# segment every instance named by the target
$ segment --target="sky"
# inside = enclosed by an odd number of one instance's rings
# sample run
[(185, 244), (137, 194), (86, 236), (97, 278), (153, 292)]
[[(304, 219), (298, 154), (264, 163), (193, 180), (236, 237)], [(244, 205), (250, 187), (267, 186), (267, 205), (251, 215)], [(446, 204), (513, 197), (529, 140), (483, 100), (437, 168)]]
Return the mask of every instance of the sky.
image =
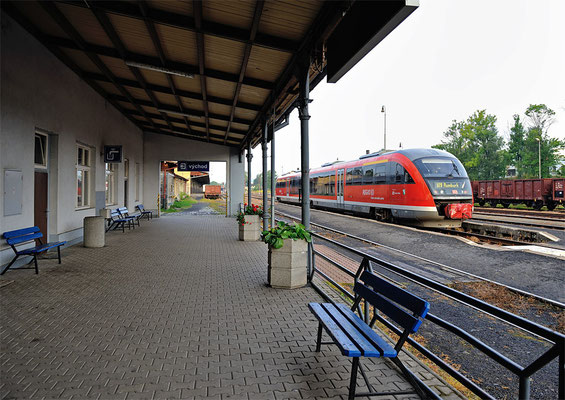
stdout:
[[(498, 132), (507, 138), (514, 114), (523, 114), (529, 104), (544, 103), (556, 112), (556, 121), (549, 131), (550, 136), (565, 140), (565, 0), (560, 0), (420, 0), (420, 7), (335, 84), (321, 83), (311, 92), (310, 115), (310, 167), (315, 168), (328, 161), (356, 159), (367, 150), (376, 151), (383, 148), (384, 118), (381, 108), (386, 107), (387, 149), (410, 148), (428, 148), (441, 142), (444, 133), (454, 120), (465, 120), (476, 110), (483, 109), (496, 116)], [(291, 115), (290, 125), (276, 133), (276, 171), (279, 175), (300, 168), (300, 121), (295, 110)], [(253, 148), (252, 177), (261, 172), (261, 146)], [(211, 176), (225, 182), (225, 163)]]

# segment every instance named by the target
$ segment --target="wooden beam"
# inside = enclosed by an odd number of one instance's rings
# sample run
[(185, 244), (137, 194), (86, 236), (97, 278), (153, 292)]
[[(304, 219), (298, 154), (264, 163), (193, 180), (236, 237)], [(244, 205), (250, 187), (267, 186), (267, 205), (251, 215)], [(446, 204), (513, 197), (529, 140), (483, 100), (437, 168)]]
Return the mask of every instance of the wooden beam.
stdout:
[(233, 99), (229, 120), (224, 139), (224, 145), (227, 141), (239, 96), (242, 84), (248, 64), (250, 54), (257, 32), (264, 5), (264, 0), (259, 0), (256, 2), (254, 14), (249, 35), (249, 39), (245, 46), (240, 72)]
[(209, 116), (207, 98), (206, 78), (204, 75), (204, 71), (205, 53), (203, 35), (201, 30), (202, 28), (202, 4), (200, 0), (193, 0), (193, 4), (194, 22), (196, 30), (197, 46), (197, 50), (199, 65), (199, 71), (201, 82), (201, 91), (203, 98), (203, 103), (206, 121), (206, 129), (208, 140), (210, 139), (209, 124)]
[[(143, 20), (147, 20), (154, 24), (160, 24), (169, 26), (184, 30), (193, 31), (197, 31), (194, 18), (190, 16), (149, 7), (147, 7), (145, 13), (140, 12), (140, 9), (133, 2), (115, 1), (89, 1), (87, 6), (86, 2), (68, 1), (64, 1), (65, 4), (82, 7), (98, 8), (107, 13), (111, 13), (131, 18)], [(207, 35), (219, 37), (230, 40), (246, 43), (248, 39), (248, 31), (243, 29), (207, 20), (202, 20), (202, 27), (200, 31)], [(258, 32), (256, 36), (255, 45), (258, 46), (282, 52), (293, 53), (298, 49), (299, 43), (292, 40), (264, 33)]]
[(84, 39), (82, 37), (52, 1), (43, 1), (39, 3), (44, 9), (66, 34), (73, 39), (74, 42), (84, 51), (89, 58), (100, 70), (103, 74), (107, 76), (118, 89), (127, 99), (130, 103), (144, 115), (150, 124), (153, 124), (152, 120), (145, 116), (143, 109), (137, 104), (131, 96), (120, 84), (115, 81), (115, 78), (112, 73), (96, 54), (86, 51)]

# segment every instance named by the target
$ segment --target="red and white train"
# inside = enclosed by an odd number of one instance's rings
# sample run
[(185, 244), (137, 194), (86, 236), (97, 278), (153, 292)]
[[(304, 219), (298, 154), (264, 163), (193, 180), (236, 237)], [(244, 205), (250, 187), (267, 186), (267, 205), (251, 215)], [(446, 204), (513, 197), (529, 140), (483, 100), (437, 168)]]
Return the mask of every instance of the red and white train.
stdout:
[[(472, 218), (473, 198), (471, 185), (465, 169), (458, 159), (448, 152), (434, 149), (408, 149), (364, 155), (355, 161), (329, 163), (310, 171), (310, 199), (312, 207), (369, 214), (371, 217), (386, 221), (396, 221), (409, 224), (428, 227), (459, 227), (463, 219)], [(290, 173), (277, 179), (276, 190), (277, 200), (282, 202), (301, 203), (301, 173)]]

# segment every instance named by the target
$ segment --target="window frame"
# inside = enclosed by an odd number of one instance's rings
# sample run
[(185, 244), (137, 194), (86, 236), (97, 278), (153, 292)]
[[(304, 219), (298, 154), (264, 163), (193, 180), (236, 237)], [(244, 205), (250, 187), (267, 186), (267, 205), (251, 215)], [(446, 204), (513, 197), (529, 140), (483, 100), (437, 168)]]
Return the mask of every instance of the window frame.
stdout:
[[(34, 167), (37, 169), (48, 169), (48, 162), (49, 138), (47, 134), (40, 132), (36, 130), (34, 136)], [(42, 157), (44, 162), (41, 164), (36, 164), (36, 141), (38, 137), (42, 137), (44, 139), (40, 141), (42, 145), (42, 151)]]
[(116, 180), (118, 175), (117, 172), (118, 172), (117, 163), (105, 163), (105, 206), (117, 205), (117, 197), (116, 193), (117, 189), (117, 184)]
[[(75, 209), (79, 210), (91, 208), (92, 168), (92, 157), (93, 151), (91, 147), (78, 143), (76, 144), (75, 175)], [(79, 201), (78, 195), (79, 189), (79, 171), (82, 176), (80, 182), (81, 200)], [(82, 159), (79, 161), (79, 154), (82, 150)]]

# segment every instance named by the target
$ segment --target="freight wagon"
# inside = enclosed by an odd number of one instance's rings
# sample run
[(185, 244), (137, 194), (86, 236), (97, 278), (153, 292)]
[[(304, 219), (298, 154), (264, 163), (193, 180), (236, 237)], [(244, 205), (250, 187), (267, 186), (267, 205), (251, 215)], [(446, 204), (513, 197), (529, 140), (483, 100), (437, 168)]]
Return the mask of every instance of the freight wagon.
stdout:
[(221, 195), (221, 185), (205, 185), (205, 189), (204, 196), (206, 198), (212, 199), (216, 199), (220, 197)]
[(508, 208), (510, 204), (524, 204), (539, 211), (545, 205), (549, 210), (553, 210), (557, 205), (565, 203), (564, 194), (565, 178), (545, 178), (543, 179), (524, 179), (502, 180), (490, 180), (472, 181), (473, 195), (475, 200), (481, 206), (488, 202), (492, 206), (499, 204)]

